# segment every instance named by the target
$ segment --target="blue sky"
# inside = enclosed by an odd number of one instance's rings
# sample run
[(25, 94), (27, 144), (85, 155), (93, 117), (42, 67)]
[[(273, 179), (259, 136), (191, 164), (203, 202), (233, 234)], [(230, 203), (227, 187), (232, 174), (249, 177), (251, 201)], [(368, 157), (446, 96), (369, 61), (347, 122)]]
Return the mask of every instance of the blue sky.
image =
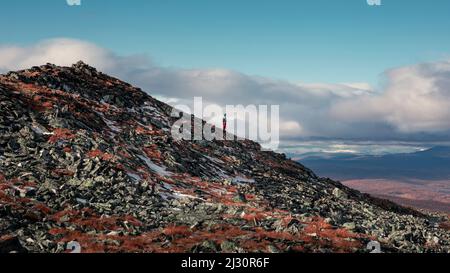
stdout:
[(82, 0), (82, 6), (68, 6), (65, 0), (48, 0), (44, 1), (16, 0), (2, 2), (0, 23), (0, 72), (20, 69), (49, 62), (61, 65), (69, 65), (81, 59), (103, 71), (138, 86), (152, 94), (169, 101), (187, 103), (197, 96), (202, 96), (206, 102), (222, 105), (251, 104), (280, 105), (280, 129), (282, 138), (292, 140), (316, 139), (360, 141), (402, 141), (427, 144), (433, 142), (450, 142), (450, 15), (450, 0), (382, 0), (382, 6), (369, 6), (366, 0), (140, 0), (127, 1)]
[(306, 1), (292, 0), (273, 1), (263, 0), (229, 0), (225, 1), (207, 0), (138, 0), (128, 1), (82, 0), (81, 7), (69, 7), (64, 0), (50, 0), (42, 1), (16, 0), (2, 2), (0, 21), (0, 44), (29, 44), (46, 38), (65, 37), (87, 40), (121, 54), (145, 53), (160, 65), (187, 68), (227, 68), (253, 75), (259, 75), (299, 82), (365, 82), (377, 84), (380, 73), (389, 68), (448, 57), (450, 50), (450, 0), (383, 0), (381, 8), (368, 6), (365, 0), (310, 0)]

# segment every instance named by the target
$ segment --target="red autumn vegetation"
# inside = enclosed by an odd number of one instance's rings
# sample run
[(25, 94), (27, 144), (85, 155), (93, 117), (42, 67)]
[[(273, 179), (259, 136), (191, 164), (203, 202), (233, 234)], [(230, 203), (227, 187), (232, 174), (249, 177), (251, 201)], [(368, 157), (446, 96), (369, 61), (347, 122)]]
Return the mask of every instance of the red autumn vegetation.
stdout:
[(151, 146), (143, 148), (143, 150), (148, 157), (153, 160), (158, 160), (158, 162), (161, 158), (161, 152), (158, 150), (156, 145), (151, 145)]
[(141, 126), (137, 126), (135, 130), (136, 134), (141, 135), (153, 135), (153, 131), (149, 129), (145, 128)]
[(38, 211), (39, 211), (45, 215), (48, 215), (52, 213), (52, 210), (48, 207), (45, 205), (41, 203), (38, 203), (34, 205), (34, 209)]
[(444, 222), (446, 223), (441, 223), (440, 226), (440, 228), (447, 230), (449, 230), (450, 232), (450, 222)]
[(5, 206), (9, 206), (14, 213), (15, 213), (20, 217), (34, 221), (38, 221), (47, 215), (51, 213), (51, 209), (44, 204), (35, 200), (28, 198), (17, 197), (14, 193), (16, 189), (21, 189), (30, 185), (34, 184), (30, 182), (23, 182), (17, 179), (9, 180), (4, 179), (0, 178), (0, 205)]
[[(137, 236), (124, 236), (106, 235), (102, 233), (124, 230), (128, 226), (141, 226), (140, 222), (132, 216), (125, 216), (100, 217), (87, 208), (79, 211), (71, 210), (62, 211), (51, 215), (51, 209), (38, 205), (34, 205), (34, 210), (51, 216), (47, 218), (57, 222), (64, 220), (79, 227), (93, 229), (101, 232), (96, 235), (89, 235), (63, 229), (53, 229), (49, 232), (54, 236), (59, 236), (65, 242), (75, 239), (82, 244), (85, 252), (166, 252), (170, 253), (179, 252), (187, 252), (207, 241), (213, 242), (218, 246), (225, 241), (232, 241), (244, 251), (253, 252), (258, 251), (269, 252), (268, 245), (284, 250), (289, 245), (291, 251), (308, 252), (324, 247), (337, 252), (350, 252), (362, 247), (361, 239), (365, 237), (343, 229), (335, 228), (320, 218), (315, 218), (310, 222), (300, 224), (298, 233), (270, 231), (257, 226), (259, 221), (270, 218), (278, 219), (286, 229), (295, 219), (286, 211), (269, 209), (266, 203), (249, 200), (245, 202), (237, 202), (233, 201), (237, 191), (236, 187), (219, 183), (203, 181), (194, 177), (183, 179), (185, 185), (172, 181), (175, 177), (170, 178), (163, 178), (165, 182), (171, 185), (173, 190), (182, 193), (195, 195), (193, 191), (201, 191), (215, 201), (219, 201), (226, 205), (242, 207), (245, 213), (238, 213), (234, 215), (224, 215), (223, 222), (232, 219), (248, 221), (250, 225), (246, 229), (242, 229), (240, 225), (220, 224), (216, 226), (201, 229), (184, 226), (171, 225), (159, 230)], [(91, 155), (101, 157), (102, 153), (94, 150)], [(28, 213), (28, 218), (39, 217), (32, 213)], [(5, 179), (0, 174), (0, 181)], [(169, 244), (163, 242), (169, 240)], [(111, 240), (116, 242), (111, 244)]]
[(174, 237), (177, 236), (189, 236), (193, 233), (192, 232), (188, 226), (178, 226), (172, 225), (174, 226), (169, 226), (163, 229), (163, 234)]
[(257, 213), (252, 213), (248, 214), (246, 213), (242, 214), (241, 218), (248, 221), (259, 221), (264, 219), (268, 216), (265, 213), (261, 212), (255, 212)]
[(56, 169), (51, 171), (52, 175), (59, 177), (65, 177), (63, 176), (72, 177), (76, 174), (74, 172), (69, 170), (63, 169)]
[(63, 219), (77, 226), (86, 228), (90, 228), (101, 231), (112, 231), (117, 230), (124, 229), (125, 224), (135, 226), (140, 226), (143, 224), (135, 218), (131, 216), (121, 216), (101, 217), (97, 215), (87, 208), (84, 208), (80, 210), (66, 210), (58, 212), (54, 214), (49, 217), (52, 221), (59, 222)]
[(114, 157), (114, 156), (108, 153), (104, 153), (103, 151), (96, 149), (98, 150), (93, 150), (87, 153), (87, 156), (91, 158), (99, 158), (105, 161), (111, 161)]
[(130, 159), (132, 158), (130, 154), (125, 150), (122, 150), (122, 149), (118, 151), (118, 154), (122, 157), (126, 159)]
[(58, 128), (53, 131), (53, 135), (50, 137), (48, 141), (51, 143), (55, 143), (61, 140), (71, 140), (75, 138), (75, 135), (71, 130), (62, 128)]
[(51, 231), (54, 236), (62, 236), (60, 242), (66, 243), (72, 241), (77, 241), (82, 247), (82, 253), (106, 253), (110, 252), (117, 253), (137, 253), (146, 252), (150, 253), (154, 252), (161, 253), (165, 252), (163, 248), (159, 244), (155, 243), (161, 239), (161, 233), (157, 231), (149, 232), (136, 236), (126, 236), (102, 234), (92, 235), (77, 231), (62, 229), (53, 229)]
[(350, 252), (354, 248), (361, 248), (362, 246), (361, 242), (357, 239), (367, 238), (367, 236), (359, 234), (353, 233), (343, 228), (335, 228), (321, 218), (316, 218), (304, 228), (304, 232), (309, 235), (315, 234), (314, 238), (319, 244), (331, 247), (337, 252)]
[[(55, 214), (51, 219), (56, 220), (65, 215), (69, 215), (69, 222), (81, 227), (89, 227), (97, 229), (101, 232), (94, 235), (82, 232), (58, 228), (51, 229), (49, 233), (54, 236), (59, 236), (61, 242), (67, 242), (75, 240), (81, 244), (84, 253), (103, 252), (146, 252), (173, 253), (188, 252), (207, 241), (212, 242), (219, 247), (225, 241), (234, 242), (237, 247), (247, 252), (270, 252), (269, 245), (279, 249), (285, 249), (289, 245), (292, 252), (309, 252), (320, 247), (327, 247), (336, 252), (346, 252), (351, 251), (362, 246), (359, 240), (362, 236), (340, 229), (336, 229), (318, 217), (309, 223), (303, 223), (305, 228), (297, 233), (268, 231), (260, 227), (242, 229), (241, 227), (228, 224), (219, 224), (211, 227), (197, 228), (192, 228), (182, 225), (172, 225), (136, 236), (129, 235), (123, 236), (108, 233), (112, 230), (120, 230), (120, 222), (124, 221), (137, 226), (141, 223), (132, 217), (119, 217), (99, 218), (86, 209), (79, 212), (68, 210)], [(289, 223), (293, 218), (287, 214), (278, 215), (281, 211), (273, 212), (284, 223)]]

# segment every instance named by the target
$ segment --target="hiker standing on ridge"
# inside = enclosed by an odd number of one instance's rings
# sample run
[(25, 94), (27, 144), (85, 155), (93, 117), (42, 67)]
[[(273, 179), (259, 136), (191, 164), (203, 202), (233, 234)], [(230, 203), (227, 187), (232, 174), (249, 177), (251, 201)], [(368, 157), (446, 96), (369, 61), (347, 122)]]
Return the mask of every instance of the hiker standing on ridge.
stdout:
[(223, 120), (223, 130), (224, 134), (226, 134), (227, 126), (227, 115), (225, 112)]

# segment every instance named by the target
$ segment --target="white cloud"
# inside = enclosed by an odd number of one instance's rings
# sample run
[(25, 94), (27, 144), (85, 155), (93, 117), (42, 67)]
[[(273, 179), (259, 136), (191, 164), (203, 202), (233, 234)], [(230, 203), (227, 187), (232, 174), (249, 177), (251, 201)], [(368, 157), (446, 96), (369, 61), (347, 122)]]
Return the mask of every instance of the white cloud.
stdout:
[(316, 136), (334, 138), (374, 138), (408, 137), (420, 132), (446, 134), (450, 128), (450, 63), (445, 62), (415, 65), (394, 69), (386, 72), (387, 83), (385, 89), (377, 92), (367, 83), (341, 83), (337, 84), (317, 83), (295, 83), (263, 77), (251, 76), (235, 71), (223, 69), (180, 69), (163, 67), (155, 64), (145, 55), (121, 56), (89, 42), (71, 39), (51, 39), (28, 46), (0, 46), (0, 71), (16, 70), (44, 64), (48, 62), (66, 66), (82, 60), (103, 71), (140, 87), (155, 96), (166, 98), (170, 103), (191, 102), (194, 96), (202, 96), (205, 101), (223, 106), (228, 105), (270, 104), (280, 105), (281, 122), (280, 127), (283, 137), (308, 136)]
[(334, 105), (331, 110), (332, 114), (339, 120), (350, 122), (369, 122), (374, 120), (383, 121), (393, 126), (401, 132), (408, 133), (445, 131), (450, 129), (450, 62), (439, 62), (437, 63), (429, 63), (393, 69), (385, 73), (388, 80), (386, 89), (382, 93), (374, 94), (368, 94), (355, 99), (345, 100)]
[(0, 69), (5, 70), (15, 70), (28, 68), (32, 66), (41, 65), (47, 63), (52, 63), (65, 66), (70, 65), (82, 59), (98, 65), (100, 69), (106, 69), (114, 65), (114, 55), (108, 51), (101, 48), (91, 43), (72, 39), (49, 39), (30, 46), (0, 46)]
[(297, 136), (302, 135), (303, 131), (302, 126), (296, 121), (281, 121), (280, 124), (279, 129), (280, 127), (280, 134), (284, 136), (293, 136), (293, 137)]

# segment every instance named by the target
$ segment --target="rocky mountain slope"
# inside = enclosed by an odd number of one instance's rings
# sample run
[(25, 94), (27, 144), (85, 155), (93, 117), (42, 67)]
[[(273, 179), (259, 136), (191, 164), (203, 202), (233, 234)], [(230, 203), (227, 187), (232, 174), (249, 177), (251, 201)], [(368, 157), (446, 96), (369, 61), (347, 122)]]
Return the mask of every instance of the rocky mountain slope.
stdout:
[(450, 252), (450, 232), (444, 218), (424, 214), (351, 190), (337, 182), (320, 178), (300, 164), (286, 159), (284, 155), (261, 151), (260, 146), (252, 141), (175, 141), (170, 135), (171, 107), (154, 99), (141, 90), (119, 80), (108, 76), (81, 62), (69, 67), (58, 67), (50, 64), (0, 76), (0, 252), (20, 251), (37, 252), (65, 252), (67, 243), (74, 240), (80, 243), (83, 252), (366, 252), (367, 242), (377, 239), (385, 252)]

